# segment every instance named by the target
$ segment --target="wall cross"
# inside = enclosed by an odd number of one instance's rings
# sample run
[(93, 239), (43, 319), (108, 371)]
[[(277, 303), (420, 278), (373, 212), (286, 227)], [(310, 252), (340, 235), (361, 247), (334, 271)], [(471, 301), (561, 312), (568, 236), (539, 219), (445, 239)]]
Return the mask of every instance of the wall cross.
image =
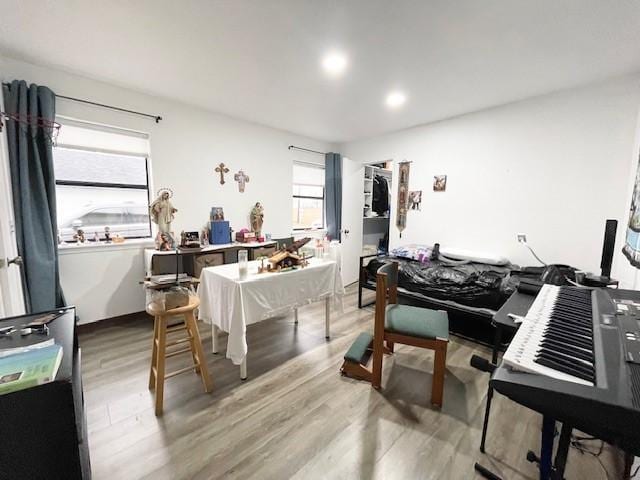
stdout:
[(234, 175), (234, 180), (238, 182), (239, 186), (239, 192), (244, 192), (245, 188), (245, 184), (249, 182), (249, 176), (244, 173), (243, 170), (239, 170), (239, 172)]
[(218, 167), (214, 168), (216, 169), (214, 170), (220, 174), (220, 184), (225, 184), (224, 174), (229, 172), (229, 171), (228, 167), (227, 169), (224, 163), (220, 163)]

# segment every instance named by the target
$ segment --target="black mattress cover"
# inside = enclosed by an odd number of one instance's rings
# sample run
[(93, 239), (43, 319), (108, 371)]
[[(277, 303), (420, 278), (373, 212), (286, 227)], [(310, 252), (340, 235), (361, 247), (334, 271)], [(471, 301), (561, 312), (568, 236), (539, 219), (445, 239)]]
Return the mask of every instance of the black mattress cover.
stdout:
[(518, 282), (519, 270), (513, 265), (498, 266), (481, 263), (469, 262), (452, 262), (437, 260), (433, 260), (423, 263), (413, 260), (394, 257), (379, 256), (371, 260), (366, 267), (368, 282), (375, 282), (376, 270), (385, 263), (392, 260), (399, 263), (398, 285), (408, 291), (419, 293), (426, 296), (442, 300), (447, 300), (471, 307), (498, 310), (514, 291)]

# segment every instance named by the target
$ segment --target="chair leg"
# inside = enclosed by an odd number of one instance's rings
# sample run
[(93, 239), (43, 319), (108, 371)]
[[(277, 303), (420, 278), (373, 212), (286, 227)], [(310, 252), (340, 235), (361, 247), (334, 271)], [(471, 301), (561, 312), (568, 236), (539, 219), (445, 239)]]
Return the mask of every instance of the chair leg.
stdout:
[(198, 328), (193, 312), (187, 312), (185, 316), (188, 328), (192, 338), (192, 354), (195, 349), (195, 356), (197, 359), (196, 363), (199, 367), (199, 372), (202, 379), (205, 391), (208, 393), (212, 391), (212, 381), (207, 368), (206, 359), (204, 355)]
[(446, 366), (446, 362), (447, 342), (441, 342), (435, 351), (434, 370), (432, 385), (431, 403), (435, 406), (442, 407), (443, 401), (444, 385), (444, 381)]
[(154, 318), (154, 331), (152, 341), (152, 347), (151, 364), (149, 378), (149, 389), (151, 390), (155, 389), (156, 383), (156, 375), (154, 372), (154, 368), (157, 369), (157, 349), (158, 331), (159, 319), (156, 315)]
[(381, 388), (381, 380), (384, 350), (383, 337), (383, 333), (374, 335), (373, 348), (372, 380), (372, 386), (377, 389)]
[[(184, 315), (184, 323), (186, 328), (186, 332), (188, 336), (192, 359), (195, 366), (195, 371), (198, 375), (201, 372), (198, 359), (196, 354), (195, 343), (194, 337), (188, 320), (187, 315)], [(197, 329), (197, 323), (195, 328)]]
[(158, 345), (156, 353), (156, 389), (155, 413), (157, 417), (163, 414), (163, 397), (164, 393), (165, 371), (166, 338), (166, 318), (162, 316), (158, 317)]

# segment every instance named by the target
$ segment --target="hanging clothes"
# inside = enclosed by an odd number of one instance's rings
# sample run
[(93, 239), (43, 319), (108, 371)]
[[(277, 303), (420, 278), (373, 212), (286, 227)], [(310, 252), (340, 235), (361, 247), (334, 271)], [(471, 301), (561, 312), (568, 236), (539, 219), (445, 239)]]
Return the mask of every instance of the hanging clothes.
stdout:
[(375, 175), (373, 181), (372, 210), (380, 216), (386, 215), (389, 210), (389, 188), (387, 179), (383, 176), (379, 175)]

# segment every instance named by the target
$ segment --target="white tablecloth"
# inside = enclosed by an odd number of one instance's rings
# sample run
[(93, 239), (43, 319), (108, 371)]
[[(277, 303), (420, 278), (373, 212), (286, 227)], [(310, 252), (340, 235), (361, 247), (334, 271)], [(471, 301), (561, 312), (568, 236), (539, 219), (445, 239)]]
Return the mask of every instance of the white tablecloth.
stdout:
[(279, 273), (257, 273), (259, 261), (249, 262), (249, 274), (245, 280), (239, 280), (238, 263), (205, 268), (202, 272), (198, 289), (200, 301), (199, 318), (208, 323), (212, 323), (222, 330), (228, 332), (227, 351), (226, 356), (232, 360), (234, 364), (241, 364), (247, 353), (246, 330), (247, 326), (278, 315), (284, 314), (298, 307), (329, 297), (334, 298), (334, 307), (342, 308), (342, 297), (344, 290), (338, 264), (334, 260), (310, 258), (308, 267)]

